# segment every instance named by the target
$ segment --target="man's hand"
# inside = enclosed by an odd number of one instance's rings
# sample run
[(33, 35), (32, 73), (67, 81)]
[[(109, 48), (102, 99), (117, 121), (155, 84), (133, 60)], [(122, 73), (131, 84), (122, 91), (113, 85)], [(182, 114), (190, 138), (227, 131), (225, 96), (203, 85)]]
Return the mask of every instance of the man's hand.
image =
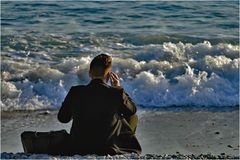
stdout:
[(117, 74), (113, 72), (111, 72), (110, 77), (111, 85), (114, 86), (120, 86), (120, 82), (119, 78)]

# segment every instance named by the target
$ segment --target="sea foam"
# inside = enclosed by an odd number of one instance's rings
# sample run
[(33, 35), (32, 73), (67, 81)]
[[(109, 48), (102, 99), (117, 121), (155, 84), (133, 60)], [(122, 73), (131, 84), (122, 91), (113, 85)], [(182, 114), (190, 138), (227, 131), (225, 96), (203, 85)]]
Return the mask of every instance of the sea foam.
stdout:
[(109, 46), (102, 46), (98, 47), (88, 46), (82, 46), (81, 50), (91, 53), (85, 54), (60, 56), (52, 53), (44, 52), (45, 56), (40, 56), (40, 52), (33, 52), (24, 56), (18, 52), (10, 50), (2, 52), (2, 79), (1, 83), (2, 91), (2, 97), (1, 102), (2, 110), (32, 110), (49, 108), (52, 109), (59, 108), (71, 86), (81, 84), (87, 84), (90, 80), (88, 75), (89, 65), (93, 57), (100, 53), (107, 53), (113, 56), (113, 71), (120, 76), (122, 85), (126, 91), (138, 105), (149, 107), (188, 106), (202, 107), (215, 106), (213, 107), (234, 106), (239, 105), (239, 94), (238, 90), (239, 82), (239, 66), (240, 62), (239, 53), (239, 46), (223, 43), (212, 45), (209, 41), (195, 44), (181, 42), (177, 43), (168, 42), (161, 44), (149, 44), (137, 46), (137, 45), (122, 43), (113, 43)]

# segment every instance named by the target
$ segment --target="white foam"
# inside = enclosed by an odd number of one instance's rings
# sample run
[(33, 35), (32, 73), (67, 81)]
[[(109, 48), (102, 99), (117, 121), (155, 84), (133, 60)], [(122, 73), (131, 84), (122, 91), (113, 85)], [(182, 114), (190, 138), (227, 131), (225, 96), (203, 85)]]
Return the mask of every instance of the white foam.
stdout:
[[(239, 80), (239, 66), (240, 62), (239, 53), (239, 46), (235, 46), (230, 44), (221, 44), (213, 45), (208, 41), (194, 45), (189, 43), (185, 44), (180, 42), (175, 44), (170, 42), (162, 44), (137, 46), (118, 43), (117, 53), (112, 50), (114, 48), (100, 47), (85, 47), (89, 51), (93, 50), (93, 54), (76, 57), (67, 56), (62, 58), (57, 58), (50, 54), (46, 55), (49, 57), (47, 61), (42, 56), (35, 56), (34, 52), (30, 54), (32, 58), (14, 55), (9, 57), (10, 53), (5, 55), (2, 64), (2, 110), (19, 109), (30, 109), (55, 108), (60, 107), (63, 100), (72, 85), (85, 84), (89, 83), (88, 69), (92, 58), (99, 52), (103, 53), (108, 52), (113, 56), (113, 71), (117, 73), (121, 78), (121, 82), (126, 91), (138, 105), (161, 107), (165, 107), (174, 105), (179, 106), (214, 106), (218, 107), (225, 106), (234, 106), (239, 104), (239, 94), (238, 90)], [(122, 48), (132, 51), (132, 53), (123, 53), (119, 52)]]
[(2, 99), (7, 98), (18, 98), (20, 96), (21, 92), (21, 90), (18, 90), (14, 84), (10, 82), (6, 82), (4, 80), (1, 84), (1, 93)]
[(172, 84), (161, 74), (156, 76), (149, 72), (142, 72), (135, 77), (134, 81), (128, 81), (124, 83), (126, 89), (130, 96), (141, 105), (146, 106), (153, 106), (160, 107), (177, 105), (175, 106), (218, 106), (233, 106), (238, 104), (238, 89), (233, 87), (231, 82), (226, 79), (220, 77), (213, 73), (207, 78), (208, 74), (204, 71), (197, 74), (193, 74), (193, 69), (188, 66), (186, 69), (186, 73), (183, 75), (175, 77), (178, 82), (176, 84)]

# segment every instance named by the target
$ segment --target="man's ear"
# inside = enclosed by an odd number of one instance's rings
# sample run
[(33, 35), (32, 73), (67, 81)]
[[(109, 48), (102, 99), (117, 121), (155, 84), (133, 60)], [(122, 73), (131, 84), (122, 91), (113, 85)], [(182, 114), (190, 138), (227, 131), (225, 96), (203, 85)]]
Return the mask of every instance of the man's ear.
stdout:
[(107, 76), (109, 76), (110, 78), (111, 74), (111, 72), (110, 70), (107, 74)]
[(109, 71), (106, 75), (105, 80), (106, 78), (106, 82), (108, 82), (111, 76), (111, 71)]
[(110, 79), (111, 75), (112, 70), (109, 70), (107, 74), (107, 78), (108, 76)]

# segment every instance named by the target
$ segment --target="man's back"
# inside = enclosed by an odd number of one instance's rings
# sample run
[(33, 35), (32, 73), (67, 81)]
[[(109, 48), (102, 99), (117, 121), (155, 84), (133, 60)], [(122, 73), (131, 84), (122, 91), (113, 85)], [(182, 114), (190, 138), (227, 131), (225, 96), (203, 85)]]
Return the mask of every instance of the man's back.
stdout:
[[(136, 107), (128, 95), (124, 92), (122, 88), (118, 87), (111, 87), (106, 84), (100, 79), (93, 79), (88, 85), (84, 86), (78, 86), (72, 87), (64, 101), (58, 115), (58, 118), (60, 122), (66, 123), (73, 119), (73, 122), (70, 134), (70, 140), (75, 151), (75, 152), (96, 153), (105, 152), (110, 148), (114, 148), (116, 141), (116, 137), (120, 134), (122, 126), (122, 121), (123, 117), (129, 117), (136, 113)], [(129, 131), (128, 134), (132, 136), (134, 134), (131, 129), (127, 126), (124, 127)]]

